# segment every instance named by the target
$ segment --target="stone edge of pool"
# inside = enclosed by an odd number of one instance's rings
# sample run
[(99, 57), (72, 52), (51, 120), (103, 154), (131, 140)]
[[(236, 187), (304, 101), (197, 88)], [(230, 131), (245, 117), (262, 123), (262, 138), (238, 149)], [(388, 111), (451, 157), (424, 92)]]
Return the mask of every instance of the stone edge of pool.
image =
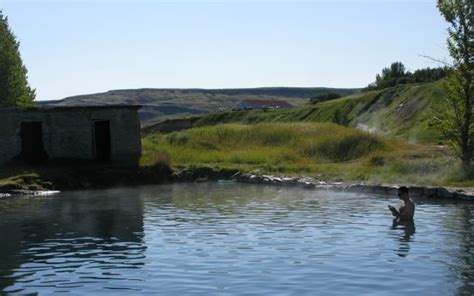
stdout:
[[(367, 184), (349, 184), (342, 182), (329, 182), (321, 181), (308, 177), (279, 177), (271, 175), (258, 175), (242, 173), (238, 173), (232, 177), (238, 182), (256, 184), (263, 184), (285, 186), (298, 186), (310, 189), (328, 190), (361, 193), (368, 193), (384, 195), (392, 195), (396, 196), (399, 185)], [(415, 186), (408, 186), (411, 197), (422, 197), (474, 201), (474, 191), (468, 191), (465, 189), (461, 189), (445, 187)]]
[[(242, 183), (259, 184), (282, 186), (297, 186), (309, 189), (322, 190), (327, 190), (360, 193), (367, 193), (383, 195), (392, 195), (396, 196), (397, 190), (400, 185), (368, 184), (359, 183), (357, 184), (349, 184), (342, 182), (328, 182), (322, 181), (309, 177), (285, 177), (270, 175), (259, 175), (248, 173), (234, 172), (231, 176), (228, 171), (223, 174), (215, 174), (211, 176), (207, 174), (203, 179), (196, 176), (175, 179), (176, 182), (201, 182), (215, 180), (231, 180)], [(474, 191), (470, 191), (466, 189), (444, 187), (418, 186), (409, 186), (410, 196), (417, 197), (439, 198), (443, 199), (458, 200), (474, 201)], [(0, 193), (0, 199), (18, 196), (34, 196), (38, 197), (55, 195), (61, 191), (8, 190)]]
[(60, 191), (54, 190), (43, 190), (39, 191), (31, 190), (11, 190), (4, 192), (0, 192), (0, 199), (15, 196), (49, 196), (54, 195), (60, 193)]

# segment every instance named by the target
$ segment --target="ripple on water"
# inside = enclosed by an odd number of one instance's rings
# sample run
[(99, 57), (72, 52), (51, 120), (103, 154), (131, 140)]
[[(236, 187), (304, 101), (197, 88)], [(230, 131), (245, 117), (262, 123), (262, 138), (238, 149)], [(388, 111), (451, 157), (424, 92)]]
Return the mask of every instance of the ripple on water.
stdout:
[(0, 205), (0, 235), (8, 238), (8, 244), (0, 244), (0, 288), (7, 293), (31, 293), (124, 294), (247, 294), (342, 295), (374, 294), (419, 295), (431, 290), (443, 295), (459, 294), (471, 295), (473, 291), (473, 206), (467, 203), (447, 204), (437, 201), (418, 199), (415, 225), (410, 229), (402, 225), (394, 226), (386, 205), (399, 203), (397, 198), (323, 192), (299, 189), (233, 184), (178, 184), (173, 185), (62, 193), (55, 198), (33, 200), (20, 206)]

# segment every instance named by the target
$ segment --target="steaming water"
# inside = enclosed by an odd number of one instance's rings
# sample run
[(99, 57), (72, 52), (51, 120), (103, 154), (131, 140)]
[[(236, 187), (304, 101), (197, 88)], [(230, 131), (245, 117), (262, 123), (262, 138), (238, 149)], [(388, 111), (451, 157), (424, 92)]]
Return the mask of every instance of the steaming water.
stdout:
[(472, 295), (474, 291), (474, 205), (467, 203), (446, 203), (423, 199), (416, 200), (415, 225), (393, 227), (387, 204), (398, 204), (398, 198), (322, 192), (301, 189), (231, 184), (210, 183), (206, 184), (182, 184), (95, 191), (67, 192), (51, 197), (21, 198), (0, 200), (0, 292), (17, 294), (33, 293), (46, 294), (64, 292), (79, 295), (99, 294), (224, 295), (234, 294), (249, 295)]

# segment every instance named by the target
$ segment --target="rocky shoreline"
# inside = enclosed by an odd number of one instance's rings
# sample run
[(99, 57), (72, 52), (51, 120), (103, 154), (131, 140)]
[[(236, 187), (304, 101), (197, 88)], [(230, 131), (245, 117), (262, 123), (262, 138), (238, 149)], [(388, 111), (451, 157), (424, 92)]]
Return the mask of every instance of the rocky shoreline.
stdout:
[(60, 191), (54, 190), (11, 190), (4, 192), (0, 192), (0, 199), (15, 196), (36, 196), (34, 197), (41, 196), (49, 196), (54, 195), (60, 193)]
[[(207, 168), (194, 168), (192, 169), (184, 169), (175, 173), (167, 178), (168, 182), (202, 182), (222, 180), (232, 180), (237, 182), (253, 184), (261, 184), (279, 186), (291, 186), (300, 187), (308, 189), (345, 192), (363, 193), (396, 196), (399, 185), (389, 184), (367, 184), (361, 183), (351, 184), (343, 182), (330, 182), (318, 180), (310, 177), (290, 177), (244, 173), (234, 170)], [(440, 199), (459, 200), (474, 201), (474, 191), (470, 191), (464, 188), (409, 186), (410, 196), (415, 197), (440, 198)], [(55, 190), (16, 190), (10, 190), (0, 191), (0, 199), (15, 196), (47, 196), (56, 194), (60, 192)], [(137, 180), (128, 185), (164, 184), (161, 182), (156, 183), (151, 179), (146, 179), (140, 184)], [(84, 187), (62, 188), (57, 189), (75, 190), (80, 189), (95, 189), (102, 188), (102, 186), (91, 186), (89, 185)], [(115, 184), (118, 186), (126, 186), (127, 182), (122, 182)], [(113, 187), (113, 184), (109, 184), (105, 187)]]
[[(392, 195), (396, 196), (399, 185), (369, 184), (349, 184), (342, 182), (327, 182), (318, 180), (308, 177), (281, 177), (270, 175), (259, 175), (244, 173), (236, 173), (232, 178), (239, 182), (255, 184), (263, 184), (283, 186), (299, 186), (305, 188), (319, 190), (327, 190), (360, 193), (367, 193), (383, 195)], [(439, 198), (444, 199), (474, 201), (474, 191), (468, 191), (464, 189), (460, 189), (444, 187), (438, 187), (408, 186), (411, 197)]]

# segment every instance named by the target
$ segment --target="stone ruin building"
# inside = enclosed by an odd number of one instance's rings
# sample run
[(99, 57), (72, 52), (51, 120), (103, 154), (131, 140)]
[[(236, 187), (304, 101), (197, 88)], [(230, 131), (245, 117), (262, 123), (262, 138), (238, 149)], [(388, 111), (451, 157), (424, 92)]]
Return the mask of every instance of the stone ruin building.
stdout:
[(141, 153), (140, 124), (138, 113), (139, 106), (88, 106), (86, 107), (64, 107), (21, 109), (0, 109), (1, 122), (0, 127), (0, 165), (11, 162), (25, 162), (31, 164), (36, 164), (53, 161), (77, 161), (77, 163), (101, 163), (114, 166), (129, 167), (134, 167), (138, 166)]

